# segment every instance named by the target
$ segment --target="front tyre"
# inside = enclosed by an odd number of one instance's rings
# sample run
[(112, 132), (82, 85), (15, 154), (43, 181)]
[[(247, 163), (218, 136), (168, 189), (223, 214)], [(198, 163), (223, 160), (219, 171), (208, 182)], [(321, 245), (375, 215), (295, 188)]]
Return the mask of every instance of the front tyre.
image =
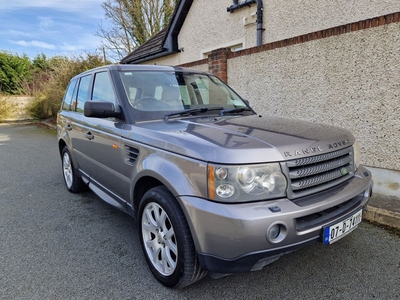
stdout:
[(168, 287), (181, 288), (189, 285), (204, 277), (206, 273), (199, 264), (189, 227), (182, 211), (174, 196), (164, 187), (160, 186), (151, 189), (144, 195), (140, 203), (139, 212), (139, 229), (141, 245), (148, 265), (154, 276), (164, 285)]
[(85, 189), (85, 185), (81, 178), (76, 174), (76, 171), (73, 164), (70, 153), (67, 147), (65, 146), (62, 151), (62, 156), (61, 154), (62, 162), (62, 168), (64, 181), (69, 192), (76, 193), (83, 191)]

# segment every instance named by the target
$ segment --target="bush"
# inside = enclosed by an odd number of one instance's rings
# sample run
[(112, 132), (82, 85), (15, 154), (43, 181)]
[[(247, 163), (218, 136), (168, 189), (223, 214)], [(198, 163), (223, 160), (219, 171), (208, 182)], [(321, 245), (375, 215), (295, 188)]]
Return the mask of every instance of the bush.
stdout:
[(53, 116), (53, 112), (47, 100), (40, 97), (36, 97), (34, 101), (29, 105), (28, 109), (30, 112), (33, 118), (38, 119), (45, 119), (51, 116)]
[(21, 84), (22, 81), (30, 81), (32, 78), (32, 65), (28, 57), (25, 55), (21, 57), (17, 55), (2, 51), (0, 51), (0, 92), (10, 95), (20, 95), (24, 94), (23, 88)]
[(87, 54), (85, 58), (81, 56), (74, 58), (60, 57), (52, 58), (49, 64), (52, 72), (47, 72), (48, 78), (41, 91), (36, 93), (35, 100), (30, 107), (30, 111), (33, 117), (40, 119), (48, 118), (56, 115), (60, 108), (65, 91), (71, 78), (80, 73), (93, 68), (104, 64), (100, 55), (92, 54)]

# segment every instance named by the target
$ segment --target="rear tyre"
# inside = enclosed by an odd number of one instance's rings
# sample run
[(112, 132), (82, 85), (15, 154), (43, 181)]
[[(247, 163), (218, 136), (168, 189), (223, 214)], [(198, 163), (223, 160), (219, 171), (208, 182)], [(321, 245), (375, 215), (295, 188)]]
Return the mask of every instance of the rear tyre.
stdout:
[(208, 273), (202, 269), (198, 261), (190, 230), (185, 217), (179, 205), (173, 195), (164, 186), (160, 186), (151, 189), (144, 195), (140, 203), (139, 210), (139, 227), (140, 240), (147, 263), (150, 269), (159, 282), (168, 287), (178, 288), (182, 288), (191, 284), (199, 280)]
[(83, 191), (85, 189), (85, 185), (81, 178), (76, 174), (76, 171), (73, 164), (70, 153), (66, 145), (63, 149), (62, 154), (62, 168), (64, 181), (69, 192), (76, 193)]

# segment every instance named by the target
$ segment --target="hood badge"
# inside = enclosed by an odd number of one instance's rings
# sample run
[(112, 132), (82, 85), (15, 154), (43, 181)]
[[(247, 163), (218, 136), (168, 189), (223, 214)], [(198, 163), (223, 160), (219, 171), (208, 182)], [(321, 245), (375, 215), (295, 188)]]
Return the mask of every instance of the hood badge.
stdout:
[[(320, 146), (317, 147), (307, 148), (299, 150), (290, 151), (286, 151), (285, 150), (284, 155), (286, 158), (291, 157), (295, 157), (312, 154), (322, 152), (324, 151), (324, 147)], [(333, 149), (337, 149), (347, 145), (350, 144), (349, 140), (347, 139), (345, 140), (344, 140), (328, 144), (327, 145), (327, 149), (329, 150)]]

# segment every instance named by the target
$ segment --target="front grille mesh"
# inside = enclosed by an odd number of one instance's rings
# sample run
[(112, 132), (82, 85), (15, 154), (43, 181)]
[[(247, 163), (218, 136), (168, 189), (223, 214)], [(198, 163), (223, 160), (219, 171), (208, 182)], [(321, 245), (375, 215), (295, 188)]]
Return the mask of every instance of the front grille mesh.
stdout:
[(286, 162), (286, 168), (289, 184), (288, 195), (289, 199), (294, 199), (312, 194), (313, 193), (332, 187), (350, 178), (354, 175), (354, 169), (352, 147), (321, 155), (293, 160)]

